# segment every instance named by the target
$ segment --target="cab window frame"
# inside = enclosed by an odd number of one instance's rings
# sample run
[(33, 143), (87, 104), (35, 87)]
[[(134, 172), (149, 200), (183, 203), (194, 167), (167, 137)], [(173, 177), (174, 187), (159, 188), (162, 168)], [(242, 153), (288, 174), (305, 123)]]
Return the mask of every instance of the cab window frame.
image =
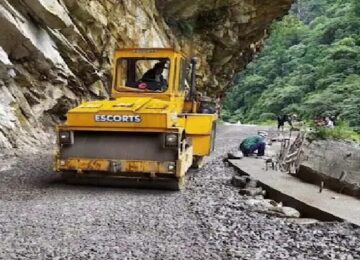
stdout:
[[(128, 86), (126, 83), (128, 79), (129, 74), (131, 70), (129, 66), (130, 62), (135, 63), (132, 65), (134, 69), (132, 73), (132, 79), (135, 81), (132, 83), (140, 82), (141, 78), (136, 82), (136, 77), (137, 61), (155, 61), (159, 62), (162, 60), (166, 60), (167, 64), (168, 64), (166, 68), (167, 72), (167, 77), (163, 79), (165, 79), (167, 83), (167, 87), (163, 91), (159, 91), (151, 90), (147, 89), (146, 92), (151, 93), (164, 93), (170, 90), (171, 85), (169, 81), (171, 78), (172, 60), (168, 57), (121, 57), (116, 60), (115, 75), (115, 84), (114, 89), (118, 92), (133, 92), (140, 93), (145, 91), (136, 87)], [(126, 62), (126, 68), (121, 68), (123, 60)], [(154, 67), (152, 67), (143, 72), (142, 76), (150, 69)]]

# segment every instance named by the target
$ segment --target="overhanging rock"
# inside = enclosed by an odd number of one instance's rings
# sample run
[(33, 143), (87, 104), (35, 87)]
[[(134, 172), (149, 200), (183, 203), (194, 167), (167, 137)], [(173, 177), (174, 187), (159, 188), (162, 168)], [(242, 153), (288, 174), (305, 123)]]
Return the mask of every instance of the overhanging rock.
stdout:
[[(104, 97), (109, 86), (112, 56), (115, 49), (123, 47), (181, 47), (184, 51), (199, 57), (199, 86), (210, 95), (221, 97), (233, 76), (245, 66), (260, 48), (263, 38), (267, 36), (266, 30), (274, 20), (283, 16), (290, 8), (292, 0), (267, 0), (261, 1), (241, 0), (208, 1), (200, 0), (186, 1), (164, 0), (130, 0), (126, 1), (104, 0), (93, 1), (81, 0), (3, 0), (0, 4), (0, 46), (4, 52), (1, 53), (0, 80), (3, 81), (0, 96), (11, 95), (10, 99), (15, 100), (11, 106), (4, 102), (10, 118), (16, 118), (15, 125), (4, 138), (7, 144), (13, 147), (33, 146), (33, 141), (40, 140), (55, 125), (68, 109), (77, 105), (80, 101), (100, 98)], [(93, 91), (94, 82), (100, 82), (101, 90)], [(192, 22), (196, 22), (196, 27), (192, 28)], [(22, 138), (10, 138), (16, 135)]]

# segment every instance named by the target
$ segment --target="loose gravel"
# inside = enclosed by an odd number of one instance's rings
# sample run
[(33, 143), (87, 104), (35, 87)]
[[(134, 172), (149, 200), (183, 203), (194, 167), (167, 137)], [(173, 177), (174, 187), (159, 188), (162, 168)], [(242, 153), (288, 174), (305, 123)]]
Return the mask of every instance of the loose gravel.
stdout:
[(205, 167), (199, 171), (190, 171), (186, 190), (177, 192), (64, 185), (57, 175), (52, 174), (52, 159), (50, 154), (21, 156), (11, 170), (4, 167), (0, 171), (0, 259), (345, 259), (360, 259), (360, 229), (346, 223), (315, 223), (306, 225), (296, 224), (289, 220), (256, 212), (229, 182), (234, 173), (233, 169), (225, 166), (221, 157), (234, 148), (245, 135), (256, 132), (256, 127), (221, 126), (218, 131), (216, 151), (207, 161)]

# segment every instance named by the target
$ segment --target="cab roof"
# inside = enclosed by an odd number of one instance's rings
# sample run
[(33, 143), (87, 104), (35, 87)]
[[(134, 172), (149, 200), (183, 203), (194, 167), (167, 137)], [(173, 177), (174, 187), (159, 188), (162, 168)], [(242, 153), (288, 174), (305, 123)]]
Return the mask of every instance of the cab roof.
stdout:
[(140, 54), (149, 53), (156, 54), (154, 53), (163, 54), (177, 54), (186, 57), (188, 56), (183, 52), (174, 48), (121, 48), (116, 50), (116, 53), (135, 53)]

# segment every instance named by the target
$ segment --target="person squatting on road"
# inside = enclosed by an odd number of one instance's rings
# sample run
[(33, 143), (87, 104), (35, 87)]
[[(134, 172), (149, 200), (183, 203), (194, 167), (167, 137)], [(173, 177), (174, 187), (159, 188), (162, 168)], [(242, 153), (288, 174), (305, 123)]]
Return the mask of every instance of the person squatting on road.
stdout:
[(266, 132), (262, 131), (260, 131), (257, 135), (246, 137), (241, 143), (239, 148), (245, 157), (252, 155), (256, 150), (257, 152), (257, 156), (264, 156), (265, 154), (265, 149), (266, 145), (265, 141), (267, 134)]

